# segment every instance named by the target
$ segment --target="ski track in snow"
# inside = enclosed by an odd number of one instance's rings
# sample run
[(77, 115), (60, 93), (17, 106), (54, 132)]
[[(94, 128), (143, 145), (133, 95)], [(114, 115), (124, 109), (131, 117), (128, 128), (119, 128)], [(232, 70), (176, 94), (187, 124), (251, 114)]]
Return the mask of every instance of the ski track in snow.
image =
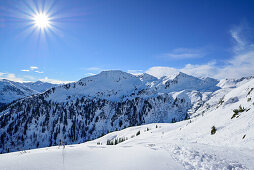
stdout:
[(194, 169), (201, 169), (208, 170), (206, 169), (215, 170), (220, 170), (218, 169), (225, 170), (232, 170), (243, 169), (247, 169), (246, 167), (238, 162), (232, 161), (227, 160), (219, 158), (216, 154), (210, 154), (202, 152), (200, 152), (196, 150), (191, 150), (190, 148), (182, 147), (181, 147), (177, 145), (169, 145), (171, 146), (166, 146), (166, 150), (168, 149), (174, 159), (182, 164), (185, 168), (189, 170)]
[(157, 146), (154, 144), (148, 144), (146, 146), (153, 150), (165, 150), (170, 154), (173, 159), (183, 165), (184, 169), (191, 170), (195, 169), (200, 170), (247, 170), (246, 166), (236, 161), (228, 160), (229, 159), (224, 159), (215, 154), (211, 154), (196, 150), (192, 148), (184, 146), (180, 146), (175, 144), (169, 144), (161, 146)]
[(65, 170), (64, 159), (65, 161), (64, 156), (64, 148), (62, 148), (62, 158), (63, 166), (63, 170)]

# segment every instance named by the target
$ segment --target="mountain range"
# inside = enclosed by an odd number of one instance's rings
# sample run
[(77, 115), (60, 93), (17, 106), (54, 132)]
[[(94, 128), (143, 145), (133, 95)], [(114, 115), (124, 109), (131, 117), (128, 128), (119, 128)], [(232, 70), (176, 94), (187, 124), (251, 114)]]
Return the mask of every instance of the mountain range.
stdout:
[[(233, 103), (239, 101), (239, 97), (224, 97), (244, 84), (254, 81), (252, 76), (234, 80), (230, 79), (217, 80), (212, 78), (200, 78), (185, 74), (180, 72), (174, 75), (157, 78), (151, 75), (145, 73), (137, 76), (118, 70), (104, 71), (94, 76), (86, 77), (75, 82), (50, 88), (51, 85), (47, 85), (48, 90), (38, 87), (41, 83), (25, 84), (30, 94), (24, 92), (24, 97), (6, 105), (5, 109), (0, 112), (0, 152), (4, 153), (28, 149), (57, 145), (62, 141), (66, 144), (72, 144), (79, 143), (95, 139), (108, 133), (129, 127), (153, 123), (173, 123), (199, 116), (207, 112), (215, 109), (221, 105)], [(17, 88), (19, 84), (12, 83)]]
[(45, 82), (38, 81), (36, 82), (23, 82), (23, 83), (11, 81), (6, 79), (0, 79), (0, 107), (4, 105), (12, 102), (18, 99), (22, 98), (36, 94), (44, 92), (49, 89), (53, 87), (58, 86), (58, 84), (53, 84)]

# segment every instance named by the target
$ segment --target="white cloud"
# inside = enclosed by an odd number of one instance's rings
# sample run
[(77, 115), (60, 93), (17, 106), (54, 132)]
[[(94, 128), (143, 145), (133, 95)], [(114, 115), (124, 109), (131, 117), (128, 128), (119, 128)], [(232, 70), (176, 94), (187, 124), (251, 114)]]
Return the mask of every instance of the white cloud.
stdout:
[[(214, 77), (214, 75), (217, 75), (219, 70), (217, 69), (220, 69), (216, 67), (216, 62), (214, 61), (212, 62), (210, 62), (206, 64), (198, 65), (189, 64), (185, 65), (185, 67), (178, 70), (180, 71), (190, 75), (201, 77)], [(217, 76), (216, 78), (218, 78)]]
[(46, 77), (42, 79), (38, 79), (43, 82), (47, 82), (55, 84), (65, 84), (73, 82), (74, 81), (65, 81), (53, 79), (51, 79), (47, 77)]
[(37, 70), (40, 69), (36, 66), (30, 66), (30, 70), (29, 69), (24, 69), (20, 71), (27, 72), (31, 71), (29, 70), (33, 71), (40, 74), (45, 73), (42, 71)]
[(7, 73), (4, 73), (0, 72), (0, 76), (2, 76), (6, 74)]
[(65, 81), (53, 79), (51, 79), (47, 77), (43, 78), (44, 79), (39, 79), (29, 75), (25, 75), (22, 77), (17, 77), (15, 74), (11, 73), (1, 73), (0, 71), (0, 79), (6, 79), (17, 82), (22, 82), (35, 81), (39, 80), (45, 82), (47, 82), (55, 84), (64, 84), (74, 82), (72, 81)]
[(180, 71), (179, 70), (175, 68), (169, 67), (163, 67), (157, 66), (159, 67), (152, 67), (147, 70), (146, 73), (154, 76), (158, 78), (160, 78), (164, 76), (171, 76), (171, 75), (176, 73)]
[(233, 50), (233, 52), (238, 53), (246, 50), (250, 48), (251, 46), (253, 49), (253, 43), (251, 39), (253, 36), (253, 30), (249, 27), (247, 23), (242, 23), (241, 25), (235, 26), (230, 30), (230, 32), (232, 39), (234, 43)]
[(88, 67), (90, 68), (86, 68), (86, 70), (93, 71), (97, 71), (98, 72), (104, 70), (102, 68), (96, 67)]
[(167, 75), (171, 75), (175, 73), (180, 71), (190, 75), (206, 77), (206, 76), (220, 79), (225, 78), (239, 78), (245, 76), (254, 76), (254, 43), (249, 40), (251, 36), (246, 36), (246, 32), (250, 33), (249, 30), (252, 30), (245, 25), (241, 25), (230, 30), (231, 36), (235, 43), (232, 49), (233, 55), (231, 59), (224, 61), (226, 65), (222, 66), (218, 66), (216, 62), (217, 61), (213, 61), (205, 64), (188, 64), (183, 67), (178, 69), (170, 67), (154, 67), (147, 69), (146, 73), (153, 75), (157, 77), (161, 77)]
[(231, 35), (234, 41), (235, 41), (235, 46), (234, 44), (233, 49), (234, 55), (230, 60), (226, 61), (227, 63), (224, 67), (219, 69), (219, 71), (217, 75), (218, 78), (226, 77), (237, 78), (244, 76), (253, 76), (254, 74), (254, 44), (250, 39), (250, 38), (253, 34), (252, 29), (250, 29), (246, 24), (242, 24), (230, 30)]
[(40, 74), (45, 73), (42, 71), (37, 70), (40, 69), (36, 66), (30, 66), (30, 70), (29, 69), (24, 69), (20, 71), (27, 72), (31, 71), (29, 70), (33, 71)]
[(36, 71), (34, 72), (39, 73), (41, 74), (45, 72), (36, 70)]
[(143, 70), (128, 70), (127, 72), (134, 75), (139, 75), (143, 73)]
[(165, 58), (182, 59), (199, 58), (204, 57), (205, 55), (204, 49), (200, 49), (184, 48), (178, 48), (176, 49), (175, 49), (170, 52), (163, 55), (162, 57)]
[(86, 73), (86, 76), (93, 76), (97, 74), (94, 73)]
[(244, 76), (254, 76), (254, 50), (250, 50), (250, 51), (243, 52), (242, 54), (237, 55), (231, 59), (227, 61), (227, 64), (223, 66), (218, 66), (215, 61), (207, 63), (208, 64), (188, 64), (186, 65), (182, 68), (177, 69), (172, 67), (152, 67), (150, 68), (145, 72), (159, 78), (163, 76), (169, 76), (178, 72), (183, 72), (190, 75), (201, 77), (211, 77), (219, 79), (228, 78), (240, 78)]
[(90, 67), (88, 68), (81, 68), (81, 69), (86, 71), (85, 76), (92, 76), (97, 74), (101, 72), (101, 71), (105, 71), (106, 70), (99, 67)]
[(253, 50), (245, 51), (243, 53), (236, 56), (232, 59), (228, 61), (230, 63), (225, 66), (226, 67), (221, 68), (216, 76), (219, 78), (227, 77), (234, 78), (238, 78), (244, 76), (254, 76), (254, 48)]
[(237, 44), (234, 48), (235, 53), (236, 52), (239, 51), (243, 49), (245, 45), (245, 42), (241, 39), (239, 34), (239, 30), (231, 30), (230, 32), (232, 37), (235, 41), (236, 45)]
[(18, 78), (16, 75), (12, 73), (0, 73), (0, 79), (6, 79), (17, 82), (22, 82), (33, 81), (38, 80), (32, 76), (29, 75), (25, 75), (21, 77), (18, 76)]
[(0, 73), (0, 78), (3, 79), (7, 79), (13, 81), (19, 82), (23, 82), (24, 81), (23, 78), (16, 77), (16, 75), (12, 73), (2, 73), (1, 75)]
[(38, 67), (36, 66), (30, 66), (30, 69), (33, 70), (38, 69)]

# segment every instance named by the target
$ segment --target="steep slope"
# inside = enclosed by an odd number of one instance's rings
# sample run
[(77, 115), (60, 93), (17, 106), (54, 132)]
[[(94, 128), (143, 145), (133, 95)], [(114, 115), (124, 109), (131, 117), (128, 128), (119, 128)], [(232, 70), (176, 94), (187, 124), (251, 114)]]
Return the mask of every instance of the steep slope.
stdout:
[[(188, 113), (192, 114), (202, 106), (217, 87), (214, 79), (200, 79), (181, 73), (177, 74), (172, 80), (158, 79), (147, 74), (136, 76), (120, 71), (104, 71), (97, 75), (81, 79), (80, 81), (52, 88), (43, 93), (30, 97), (25, 98), (9, 105), (7, 109), (0, 113), (1, 139), (1, 151), (4, 152), (56, 145), (62, 140), (69, 144), (82, 142), (96, 138), (111, 131), (144, 124), (159, 122), (174, 122), (183, 120), (189, 117)], [(167, 87), (169, 81), (174, 83)]]

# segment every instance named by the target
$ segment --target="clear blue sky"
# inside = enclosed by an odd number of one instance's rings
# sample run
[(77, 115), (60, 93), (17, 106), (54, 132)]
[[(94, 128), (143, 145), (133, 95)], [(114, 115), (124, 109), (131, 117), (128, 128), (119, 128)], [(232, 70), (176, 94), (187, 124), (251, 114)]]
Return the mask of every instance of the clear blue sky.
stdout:
[[(76, 0), (57, 0), (51, 6), (50, 15), (54, 30), (49, 28), (43, 36), (39, 30), (33, 30), (27, 14), (32, 13), (27, 9), (43, 10), (43, 6), (47, 6), (49, 1), (39, 1), (1, 0), (0, 6), (0, 77), (10, 77), (24, 80), (50, 79), (75, 81), (92, 73), (97, 73), (102, 70), (109, 69), (119, 69), (124, 71), (133, 70), (140, 70), (145, 71), (154, 66), (162, 66), (178, 68), (183, 68), (187, 64), (200, 65), (215, 61), (217, 66), (224, 65), (226, 60), (233, 56), (232, 48), (235, 44), (230, 31), (240, 25), (248, 25), (248, 28), (253, 28), (254, 18), (254, 1), (250, 0), (172, 0)], [(39, 67), (31, 70), (31, 66)]]

